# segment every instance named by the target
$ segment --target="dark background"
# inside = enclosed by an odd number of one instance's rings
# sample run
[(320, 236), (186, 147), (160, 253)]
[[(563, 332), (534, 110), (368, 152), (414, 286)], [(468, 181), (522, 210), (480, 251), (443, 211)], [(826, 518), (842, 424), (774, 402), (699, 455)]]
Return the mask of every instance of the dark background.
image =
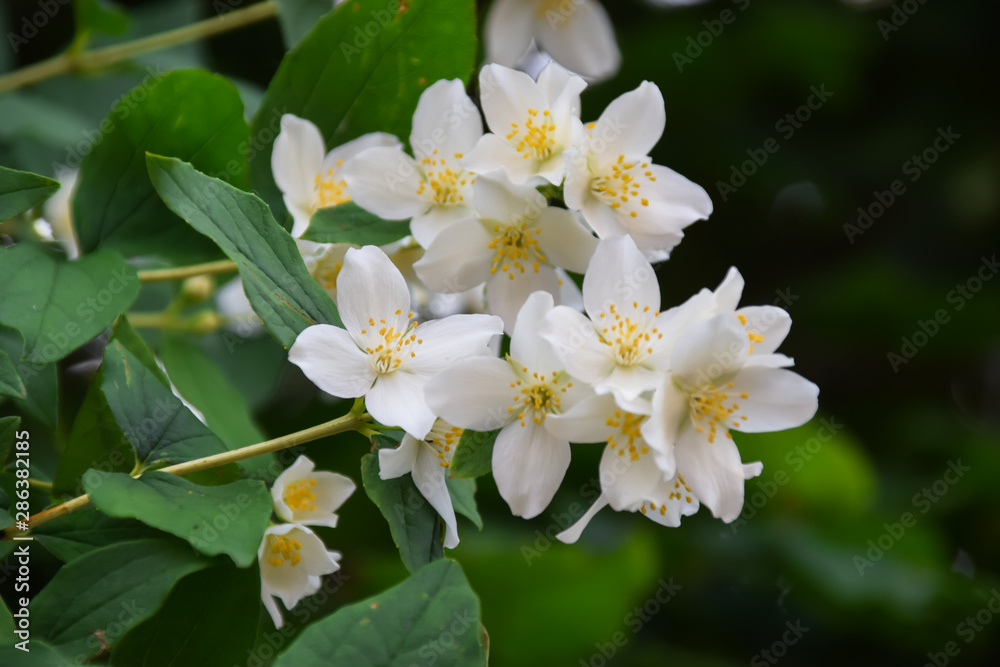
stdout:
[[(479, 498), (487, 526), (481, 534), (461, 519), (462, 544), (455, 552), (481, 597), (495, 665), (763, 665), (778, 661), (791, 665), (923, 665), (954, 641), (952, 665), (988, 665), (1000, 658), (1000, 619), (986, 607), (991, 595), (1000, 610), (1000, 332), (1000, 281), (988, 261), (1000, 251), (1000, 154), (996, 105), (996, 11), (992, 3), (936, 0), (896, 3), (915, 11), (896, 31), (888, 29), (894, 9), (882, 2), (860, 8), (830, 0), (717, 1), (674, 10), (655, 9), (637, 0), (607, 0), (625, 60), (618, 77), (583, 93), (584, 120), (595, 119), (609, 101), (647, 79), (659, 84), (667, 103), (668, 127), (653, 157), (704, 186), (716, 203), (712, 219), (694, 224), (670, 261), (657, 268), (666, 305), (675, 305), (702, 286), (714, 287), (734, 264), (748, 280), (743, 304), (775, 303), (788, 309), (795, 323), (782, 351), (796, 359), (797, 371), (821, 386), (818, 420), (792, 432), (736, 437), (746, 460), (764, 460), (764, 474), (746, 487), (751, 503), (738, 523), (724, 526), (703, 510), (678, 529), (662, 528), (638, 516), (602, 512), (575, 547), (551, 539), (589, 501), (600, 449), (579, 447), (563, 489), (545, 515), (529, 522), (511, 518), (490, 480), (481, 480)], [(101, 74), (57, 79), (0, 98), (0, 164), (47, 174), (143, 75), (146, 65), (205, 67), (236, 79), (251, 110), (285, 51), (277, 24), (272, 21), (205, 42), (156, 53)], [(281, 349), (266, 338), (247, 341), (231, 354), (218, 340), (202, 341), (251, 401), (269, 436), (312, 425), (344, 409), (319, 401), (310, 385), (284, 364)], [(345, 584), (322, 605), (327, 611), (393, 584), (405, 575), (381, 518), (360, 489), (344, 508), (340, 527), (326, 534), (328, 545), (344, 553)], [(134, 38), (215, 14), (211, 1), (130, 2), (130, 32), (95, 44)], [(63, 11), (17, 54), (0, 47), (0, 71), (26, 65), (63, 50), (73, 35), (71, 11)], [(357, 460), (368, 448), (359, 436), (306, 447), (311, 457), (360, 481)], [(833, 93), (792, 134), (779, 122), (809, 100), (813, 87)], [(65, 368), (61, 411), (71, 420), (87, 382)], [(914, 179), (912, 162), (948, 130), (959, 137)], [(0, 11), (3, 32), (37, 9), (35, 1), (13, 1)], [(778, 148), (760, 165), (743, 165), (773, 137)], [(712, 24), (726, 9), (736, 18), (729, 24)], [(741, 184), (723, 196), (718, 183)], [(859, 226), (859, 207), (873, 217)], [(913, 526), (896, 526), (906, 512)], [(891, 206), (886, 193), (899, 180)], [(732, 181), (734, 168), (750, 175)]]

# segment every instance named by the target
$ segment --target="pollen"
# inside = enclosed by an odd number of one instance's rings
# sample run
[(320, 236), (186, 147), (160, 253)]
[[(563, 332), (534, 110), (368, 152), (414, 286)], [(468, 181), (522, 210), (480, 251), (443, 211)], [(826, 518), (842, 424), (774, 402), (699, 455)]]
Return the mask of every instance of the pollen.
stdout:
[[(314, 176), (314, 186), (316, 194), (317, 208), (324, 208), (338, 205), (344, 203), (349, 202), (351, 199), (347, 191), (347, 187), (346, 182), (342, 179), (337, 180), (335, 170), (331, 168), (324, 173), (319, 173)], [(339, 167), (342, 165), (342, 160), (338, 160), (336, 166)]]
[(648, 163), (637, 164), (632, 162), (626, 162), (625, 155), (619, 155), (617, 160), (606, 170), (595, 177), (591, 183), (591, 191), (599, 199), (623, 215), (627, 213), (629, 218), (638, 218), (638, 211), (635, 201), (638, 197), (638, 204), (643, 207), (649, 207), (649, 198), (640, 197), (643, 185), (656, 180), (651, 171), (641, 171), (649, 167)]
[(497, 224), (493, 225), (494, 236), (488, 244), (489, 249), (495, 251), (490, 273), (495, 274), (499, 271), (507, 274), (510, 280), (515, 280), (515, 273), (524, 274), (528, 272), (538, 273), (541, 263), (546, 262), (547, 258), (538, 244), (542, 231), (539, 227), (532, 227), (527, 224), (528, 220), (523, 219), (505, 228)]
[[(474, 177), (456, 164), (449, 165), (446, 159), (437, 155), (437, 150), (432, 155), (421, 159), (420, 164), (423, 175), (419, 182), (416, 193), (421, 196), (428, 194), (435, 204), (446, 206), (458, 205), (463, 203), (469, 188), (474, 181)], [(454, 153), (454, 159), (458, 160), (463, 157), (464, 153)]]
[(540, 161), (548, 160), (556, 151), (556, 140), (555, 136), (557, 128), (552, 118), (551, 111), (547, 110), (540, 111), (530, 107), (523, 127), (516, 123), (511, 123), (511, 130), (506, 136), (507, 141), (511, 143), (524, 159), (534, 159)]
[(517, 390), (512, 399), (513, 406), (508, 412), (517, 412), (517, 419), (522, 427), (526, 426), (529, 420), (540, 426), (549, 414), (560, 414), (562, 410), (562, 395), (571, 384), (566, 382), (567, 374), (563, 371), (554, 371), (547, 373), (530, 372), (528, 368), (519, 365), (508, 359), (520, 379), (516, 382)]
[[(723, 432), (727, 438), (732, 439), (728, 428), (739, 428), (742, 422), (748, 420), (745, 415), (733, 416), (739, 409), (739, 404), (735, 402), (735, 398), (722, 388), (717, 388), (712, 383), (708, 386), (689, 392), (689, 410), (692, 420), (697, 432), (702, 433), (708, 430), (708, 443), (714, 443), (717, 433)], [(739, 397), (746, 400), (749, 396), (749, 392), (742, 392)], [(734, 384), (729, 382), (726, 388), (731, 388)]]
[(293, 482), (286, 486), (282, 495), (285, 504), (294, 512), (298, 512), (313, 511), (317, 509), (316, 500), (314, 489), (317, 483), (314, 478), (307, 478)]
[(608, 418), (606, 424), (619, 430), (607, 439), (608, 446), (616, 452), (618, 456), (623, 457), (627, 456), (630, 461), (638, 461), (641, 456), (648, 454), (650, 450), (641, 434), (641, 426), (647, 417), (627, 412), (616, 411), (614, 418)]
[(268, 563), (274, 567), (278, 567), (288, 562), (292, 568), (297, 565), (301, 560), (301, 556), (299, 552), (302, 548), (301, 542), (288, 535), (269, 535), (269, 550)]
[(463, 429), (446, 423), (442, 420), (438, 420), (425, 438), (425, 442), (437, 456), (440, 466), (444, 468), (449, 468), (457, 445), (463, 434)]

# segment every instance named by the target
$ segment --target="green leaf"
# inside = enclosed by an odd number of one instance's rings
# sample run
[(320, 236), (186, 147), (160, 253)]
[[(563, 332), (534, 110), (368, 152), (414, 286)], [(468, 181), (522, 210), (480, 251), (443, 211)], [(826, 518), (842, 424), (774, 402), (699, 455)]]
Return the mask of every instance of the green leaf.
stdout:
[(403, 238), (409, 234), (409, 221), (386, 221), (368, 212), (353, 202), (349, 202), (337, 206), (319, 209), (312, 217), (308, 228), (302, 236), (305, 240), (323, 243), (348, 243), (360, 245), (385, 245)]
[(11, 646), (18, 640), (14, 635), (15, 623), (11, 612), (6, 605), (1, 597), (0, 600), (0, 647)]
[[(367, 133), (380, 131), (408, 138), (419, 95), (436, 80), (461, 78), (466, 83), (474, 67), (477, 48), (475, 3), (470, 0), (414, 0), (397, 4), (379, 0), (357, 0), (346, 3), (328, 14), (285, 56), (256, 113), (252, 127), (253, 136), (278, 135), (281, 115), (288, 113), (310, 120), (318, 126), (328, 149)], [(272, 140), (251, 158), (250, 168), (253, 187), (267, 202), (280, 220), (286, 216), (280, 192), (273, 179), (271, 164)]]
[(74, 6), (76, 17), (76, 31), (78, 36), (93, 32), (109, 34), (120, 34), (128, 28), (128, 17), (120, 8), (108, 5), (102, 0), (74, 0)]
[(19, 171), (0, 166), (0, 222), (5, 221), (23, 212), (32, 208), (50, 197), (59, 189), (60, 185), (57, 181), (28, 172)]
[(4, 465), (16, 440), (16, 434), (20, 426), (21, 418), (17, 416), (0, 417), (0, 469)]
[(254, 644), (257, 630), (260, 602), (260, 573), (257, 567), (241, 569), (226, 563), (188, 576), (179, 582), (157, 614), (125, 635), (112, 653), (111, 665), (123, 667), (187, 667), (195, 665), (230, 665), (243, 664)]
[(122, 432), (134, 448), (138, 465), (144, 470), (218, 454), (226, 450), (222, 442), (203, 424), (119, 341), (111, 341), (104, 352), (102, 392)]
[(74, 663), (48, 644), (32, 637), (29, 645), (31, 653), (27, 653), (13, 646), (13, 641), (10, 646), (0, 647), (0, 663), (6, 667), (73, 667)]
[(0, 350), (4, 351), (14, 365), (27, 391), (27, 398), (23, 400), (14, 397), (13, 401), (18, 409), (33, 417), (51, 429), (55, 429), (58, 419), (59, 385), (57, 369), (55, 363), (44, 363), (22, 359), (21, 356), (24, 348), (23, 337), (19, 332), (12, 328), (0, 326)]
[(275, 663), (275, 667), (323, 667), (342, 664), (354, 667), (408, 667), (415, 664), (434, 664), (440, 667), (470, 667), (488, 664), (480, 618), (480, 603), (457, 562), (445, 559), (427, 565), (396, 586), (379, 595), (347, 606), (306, 628), (301, 635)]
[(94, 550), (65, 565), (31, 602), (32, 633), (44, 638), (67, 654), (93, 658), (101, 652), (99, 637), (110, 646), (114, 646), (124, 632), (153, 615), (178, 580), (209, 565), (211, 561), (198, 555), (184, 544), (173, 540), (148, 539), (120, 543)]
[(188, 263), (194, 263), (217, 257), (219, 252), (213, 243), (196, 233), (170, 212), (157, 197), (143, 164), (147, 151), (191, 161), (200, 170), (219, 176), (241, 188), (246, 187), (246, 167), (245, 156), (249, 135), (241, 99), (235, 87), (224, 78), (199, 70), (179, 70), (148, 80), (122, 98), (99, 127), (100, 141), (81, 163), (73, 212), (82, 251), (88, 253), (99, 247), (114, 247), (127, 256), (151, 254)]
[(103, 250), (73, 262), (58, 261), (39, 249), (25, 244), (19, 244), (0, 253), (0, 321), (20, 331), (24, 338), (24, 351), (17, 358), (41, 363), (58, 361), (99, 334), (136, 299), (140, 286), (136, 272), (114, 251)]
[(475, 499), (476, 483), (474, 479), (457, 479), (446, 476), (446, 482), (455, 512), (469, 518), (478, 529), (482, 531), (483, 525), (482, 519), (478, 511)]
[(14, 365), (7, 353), (0, 349), (0, 396), (14, 397), (22, 399), (27, 398), (27, 390)]
[(362, 459), (362, 480), (367, 494), (379, 509), (389, 525), (392, 538), (398, 549), (403, 563), (412, 573), (431, 561), (443, 558), (443, 522), (419, 491), (409, 475), (387, 480), (380, 479), (377, 451), (366, 455)]
[[(101, 475), (113, 472), (130, 472), (136, 463), (132, 448), (115, 419), (102, 391), (104, 368), (103, 364), (98, 370), (89, 388), (71, 429), (69, 440), (60, 457), (53, 483), (55, 495), (65, 494), (78, 495), (83, 493), (81, 478), (88, 470), (93, 469), (92, 475)], [(148, 371), (165, 387), (169, 387), (169, 382), (157, 365), (152, 353), (142, 338), (123, 316), (116, 321), (110, 341), (118, 341), (135, 356)]]
[(274, 337), (286, 348), (291, 346), (299, 332), (316, 323), (340, 325), (336, 307), (330, 297), (309, 274), (293, 239), (273, 218), (266, 204), (258, 198), (196, 171), (192, 165), (173, 159), (150, 155), (147, 160), (150, 175), (157, 191), (170, 208), (190, 223), (192, 227), (216, 241), (228, 257), (238, 265), (244, 289), (254, 310)]
[(457, 478), (475, 478), (489, 473), (492, 469), (492, 453), (499, 430), (487, 432), (478, 432), (465, 429), (456, 448), (449, 470), (449, 476)]
[(273, 501), (265, 483), (255, 480), (242, 480), (219, 486), (200, 486), (169, 473), (149, 472), (136, 479), (124, 473), (110, 474), (95, 484), (90, 484), (88, 478), (84, 478), (84, 486), (96, 508), (107, 515), (117, 518), (134, 518), (148, 525), (186, 540), (195, 548), (206, 555), (227, 554), (240, 567), (248, 567), (257, 560), (257, 552), (269, 523)]
[(286, 46), (291, 48), (313, 29), (321, 17), (332, 10), (331, 0), (277, 0), (278, 16)]
[(32, 529), (32, 536), (54, 556), (67, 563), (96, 549), (116, 543), (140, 539), (162, 537), (162, 534), (138, 521), (111, 518), (91, 507), (88, 507), (57, 518)]

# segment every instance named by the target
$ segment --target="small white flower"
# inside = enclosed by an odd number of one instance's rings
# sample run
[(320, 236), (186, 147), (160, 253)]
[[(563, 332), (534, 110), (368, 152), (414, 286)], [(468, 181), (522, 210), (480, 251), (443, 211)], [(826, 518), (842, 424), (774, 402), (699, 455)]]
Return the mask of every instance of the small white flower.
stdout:
[(654, 164), (648, 155), (663, 133), (666, 118), (663, 98), (656, 84), (644, 82), (636, 89), (619, 97), (608, 106), (597, 122), (588, 125), (578, 149), (567, 150), (564, 157), (566, 162), (565, 202), (570, 209), (581, 211), (585, 219), (602, 239), (629, 234), (652, 261), (664, 260), (683, 237), (682, 229), (698, 220), (707, 218), (713, 211), (712, 202), (705, 190), (669, 168)]
[(282, 614), (274, 598), (280, 598), (285, 608), (291, 611), (302, 598), (319, 590), (322, 575), (338, 571), (340, 554), (336, 552), (328, 552), (320, 538), (307, 527), (292, 523), (271, 526), (267, 529), (258, 552), (258, 558), (261, 575), (261, 594), (262, 600), (276, 627), (280, 628), (283, 624)]
[(472, 185), (475, 177), (459, 164), (461, 159), (473, 149), (483, 133), (479, 111), (467, 95), (461, 80), (439, 80), (422, 93), (414, 115), (410, 143), (415, 158), (408, 156), (401, 146), (371, 148), (359, 154), (344, 166), (343, 174), (352, 196), (358, 205), (385, 219), (396, 220), (411, 218), (411, 232), (419, 244), (426, 247), (449, 222), (471, 215)]
[(322, 135), (316, 125), (309, 121), (286, 113), (281, 120), (281, 130), (274, 143), (272, 158), (272, 171), (276, 183), (283, 194), (283, 200), (294, 220), (292, 236), (297, 239), (306, 231), (312, 216), (316, 210), (344, 203), (351, 199), (341, 172), (343, 164), (362, 151), (377, 146), (400, 146), (398, 139), (391, 135), (379, 132), (368, 134), (340, 145), (327, 153)]
[(448, 472), (455, 449), (464, 430), (439, 419), (426, 437), (420, 440), (406, 433), (398, 449), (379, 449), (380, 478), (384, 480), (399, 477), (410, 472), (414, 483), (425, 498), (446, 523), (445, 548), (455, 548), (459, 542), (456, 518), (446, 480)]
[(60, 168), (56, 175), (56, 179), (60, 182), (61, 186), (57, 192), (44, 202), (42, 210), (44, 216), (34, 222), (35, 230), (46, 240), (55, 241), (63, 247), (68, 259), (73, 260), (79, 256), (79, 244), (76, 236), (72, 212), (72, 198), (79, 171), (75, 169)]
[(595, 0), (496, 0), (487, 15), (484, 36), (488, 60), (512, 68), (529, 48), (533, 39), (538, 47), (567, 69), (595, 81), (607, 79), (616, 74), (621, 62), (621, 55), (616, 42), (613, 26), (603, 7)]
[(586, 86), (584, 79), (571, 75), (556, 63), (551, 63), (540, 72), (537, 82), (526, 74), (498, 65), (487, 65), (480, 73), (481, 102), (486, 120), (491, 132), (484, 135), (462, 162), (464, 167), (478, 174), (485, 174), (502, 170), (515, 185), (541, 185), (547, 182), (557, 185), (562, 183), (567, 168), (561, 154), (576, 142), (583, 132), (580, 120), (580, 93)]
[(382, 250), (373, 246), (348, 249), (338, 280), (338, 304), (345, 329), (328, 325), (314, 325), (301, 332), (289, 352), (289, 360), (298, 366), (312, 382), (327, 393), (343, 398), (366, 397), (367, 410), (382, 424), (399, 426), (415, 437), (423, 439), (433, 426), (436, 416), (426, 405), (423, 395), (424, 386), (430, 378), (459, 359), (489, 353), (488, 344), (493, 336), (502, 333), (501, 319), (485, 315), (457, 315), (416, 325), (411, 319), (409, 291), (401, 274)]
[(341, 474), (325, 471), (314, 471), (314, 462), (301, 454), (295, 462), (278, 476), (272, 487), (272, 491), (275, 513), (284, 521), (306, 525), (336, 526), (338, 517), (335, 512), (355, 490), (356, 486), (352, 480)]
[(562, 285), (556, 267), (583, 273), (597, 245), (597, 239), (567, 210), (548, 206), (546, 199), (530, 186), (514, 186), (500, 176), (500, 180), (480, 176), (474, 187), (473, 205), (478, 216), (454, 222), (430, 244), (423, 258), (413, 265), (419, 279), (433, 291), (458, 294), (485, 282), (489, 310), (503, 319), (506, 331), (511, 333), (518, 313), (530, 294), (541, 289), (560, 299)]
[(529, 297), (518, 316), (510, 346), (510, 354), (506, 360), (484, 357), (462, 361), (445, 370), (427, 385), (426, 396), (431, 408), (449, 422), (464, 428), (486, 431), (500, 429), (492, 456), (493, 474), (500, 493), (515, 515), (530, 518), (539, 515), (552, 499), (568, 468), (571, 454), (568, 440), (552, 435), (547, 418), (571, 407), (589, 393), (587, 389), (574, 384), (547, 343), (537, 333), (538, 322), (553, 306), (552, 296), (545, 292), (536, 292)]

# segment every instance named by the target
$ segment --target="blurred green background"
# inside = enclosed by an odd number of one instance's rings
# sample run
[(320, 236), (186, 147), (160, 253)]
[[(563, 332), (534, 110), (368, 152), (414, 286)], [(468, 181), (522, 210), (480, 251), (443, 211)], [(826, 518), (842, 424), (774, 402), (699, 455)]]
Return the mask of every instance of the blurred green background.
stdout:
[[(578, 447), (562, 490), (546, 513), (532, 522), (512, 518), (490, 480), (481, 480), (478, 497), (486, 525), (482, 534), (461, 518), (462, 544), (454, 552), (481, 597), (494, 665), (904, 665), (990, 665), (1000, 658), (1000, 620), (987, 604), (1000, 609), (1000, 296), (995, 257), (1000, 247), (1000, 149), (996, 105), (995, 6), (969, 0), (851, 4), (829, 0), (725, 0), (678, 8), (655, 8), (638, 0), (607, 0), (625, 60), (618, 77), (583, 93), (584, 120), (595, 119), (610, 100), (647, 79), (660, 85), (669, 121), (653, 157), (706, 187), (716, 204), (712, 218), (692, 226), (671, 260), (658, 268), (665, 303), (672, 306), (703, 286), (713, 287), (734, 264), (748, 280), (743, 304), (780, 304), (791, 313), (795, 327), (781, 350), (796, 359), (797, 370), (822, 388), (817, 420), (789, 433), (736, 437), (746, 460), (763, 460), (764, 474), (747, 485), (748, 508), (734, 525), (723, 525), (703, 510), (678, 529), (665, 529), (638, 516), (601, 512), (576, 546), (563, 546), (552, 538), (594, 495), (599, 447)], [(273, 20), (202, 43), (151, 54), (98, 75), (63, 77), (0, 97), (0, 164), (48, 175), (107, 113), (114, 101), (145, 77), (146, 68), (204, 67), (236, 80), (251, 112), (285, 51), (280, 30)], [(249, 400), (265, 433), (276, 436), (341, 414), (346, 407), (322, 401), (270, 338), (234, 339), (217, 334), (199, 342)], [(366, 596), (406, 576), (379, 513), (359, 489), (343, 509), (341, 525), (323, 535), (345, 558), (336, 592), (302, 604), (292, 623)], [(135, 38), (216, 14), (212, 0), (127, 1), (127, 32), (94, 38), (94, 45)], [(18, 53), (0, 47), (0, 72), (24, 66), (63, 50), (73, 37), (72, 12), (62, 12)], [(360, 480), (358, 462), (368, 443), (354, 436), (301, 448), (319, 463)], [(92, 377), (79, 367), (86, 350), (62, 362), (61, 414), (69, 424)], [(12, 0), (0, 12), (2, 35), (38, 8), (35, 0)], [(810, 101), (813, 88), (830, 93), (797, 127), (784, 118)], [(146, 287), (144, 304), (166, 303), (170, 286)], [(951, 130), (952, 141), (942, 153), (933, 142)]]

